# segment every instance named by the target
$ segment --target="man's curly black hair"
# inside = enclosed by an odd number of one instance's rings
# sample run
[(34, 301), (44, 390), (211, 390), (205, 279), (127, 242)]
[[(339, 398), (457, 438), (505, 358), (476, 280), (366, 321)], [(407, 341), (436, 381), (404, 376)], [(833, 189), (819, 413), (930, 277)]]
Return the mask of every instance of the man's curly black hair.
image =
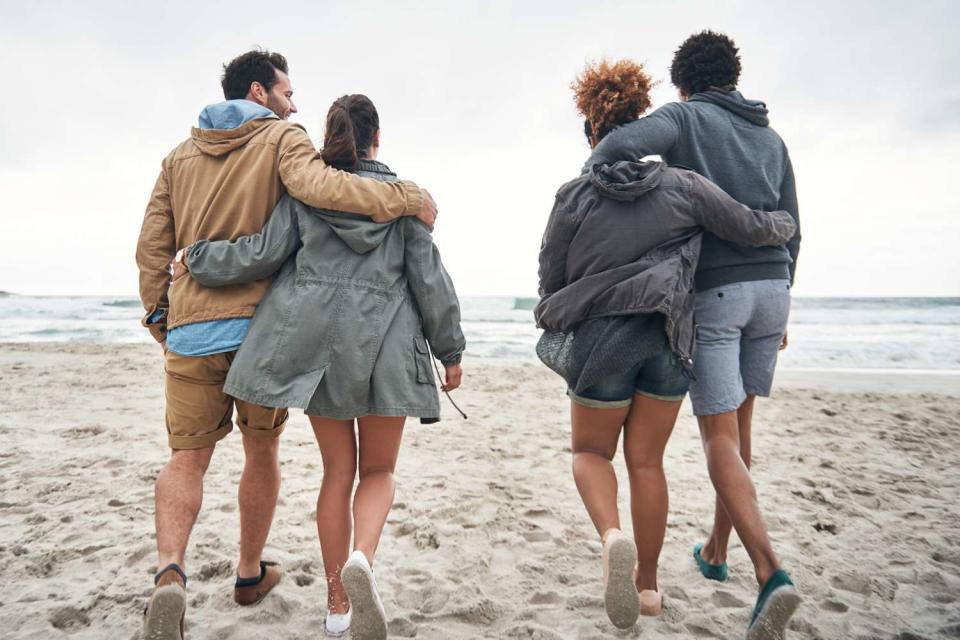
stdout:
[(671, 81), (687, 97), (714, 87), (721, 88), (732, 88), (737, 85), (741, 71), (739, 51), (732, 39), (721, 33), (706, 30), (691, 36), (681, 44), (675, 53), (670, 69)]
[(225, 65), (221, 83), (225, 99), (229, 100), (245, 98), (250, 89), (250, 85), (255, 81), (260, 83), (268, 93), (277, 82), (276, 71), (279, 70), (286, 74), (288, 70), (287, 60), (282, 54), (256, 49), (247, 52), (237, 57)]

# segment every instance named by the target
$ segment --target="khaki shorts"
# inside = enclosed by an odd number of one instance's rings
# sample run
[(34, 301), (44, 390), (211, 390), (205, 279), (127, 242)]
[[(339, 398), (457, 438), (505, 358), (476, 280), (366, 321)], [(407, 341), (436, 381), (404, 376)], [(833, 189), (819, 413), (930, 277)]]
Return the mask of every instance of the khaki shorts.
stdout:
[(236, 351), (204, 356), (185, 356), (168, 351), (165, 356), (165, 368), (166, 424), (170, 449), (198, 449), (212, 446), (231, 432), (234, 403), (237, 410), (237, 425), (243, 434), (256, 437), (275, 438), (282, 434), (288, 415), (287, 409), (266, 408), (231, 397), (223, 392), (223, 385)]

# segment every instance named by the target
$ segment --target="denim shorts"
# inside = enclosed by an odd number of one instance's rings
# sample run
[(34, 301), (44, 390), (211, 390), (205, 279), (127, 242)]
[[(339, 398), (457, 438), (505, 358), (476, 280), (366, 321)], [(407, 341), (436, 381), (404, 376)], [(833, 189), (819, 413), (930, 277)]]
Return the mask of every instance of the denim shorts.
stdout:
[(683, 399), (689, 387), (689, 381), (677, 359), (669, 349), (665, 349), (661, 354), (648, 358), (626, 372), (606, 378), (578, 394), (568, 389), (568, 395), (575, 403), (592, 408), (621, 408), (631, 405), (634, 394), (639, 394), (652, 398), (667, 401), (679, 401)]
[(790, 307), (790, 283), (786, 280), (763, 280), (728, 284), (696, 293), (695, 320), (697, 324), (697, 342), (694, 368), (695, 380), (691, 383), (690, 393), (694, 414), (698, 416), (721, 414), (737, 410), (748, 395), (769, 396), (771, 389), (779, 350), (787, 325)]

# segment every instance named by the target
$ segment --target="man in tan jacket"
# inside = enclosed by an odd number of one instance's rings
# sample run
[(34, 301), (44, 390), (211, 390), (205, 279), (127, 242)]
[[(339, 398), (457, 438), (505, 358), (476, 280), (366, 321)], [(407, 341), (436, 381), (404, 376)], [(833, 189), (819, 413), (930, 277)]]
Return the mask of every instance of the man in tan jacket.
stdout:
[(156, 531), (159, 560), (154, 592), (148, 604), (143, 637), (149, 640), (181, 639), (186, 606), (184, 560), (187, 544), (201, 505), (204, 476), (217, 442), (231, 431), (234, 405), (246, 455), (239, 486), (240, 554), (233, 598), (241, 605), (257, 604), (281, 578), (280, 567), (261, 559), (279, 493), (278, 439), (287, 418), (286, 408), (260, 407), (224, 395), (223, 381), (258, 304), (271, 280), (208, 290), (187, 277), (171, 288), (168, 267), (178, 251), (200, 239), (229, 239), (258, 232), (285, 191), (310, 206), (370, 215), (379, 222), (414, 214), (432, 229), (437, 209), (430, 195), (411, 182), (378, 182), (326, 167), (303, 128), (286, 120), (295, 110), (286, 60), (280, 54), (250, 50), (225, 66), (222, 83), (226, 101), (208, 107), (201, 113), (199, 127), (166, 157), (147, 208), (136, 252), (145, 325), (165, 350), (166, 423), (171, 456), (156, 480)]

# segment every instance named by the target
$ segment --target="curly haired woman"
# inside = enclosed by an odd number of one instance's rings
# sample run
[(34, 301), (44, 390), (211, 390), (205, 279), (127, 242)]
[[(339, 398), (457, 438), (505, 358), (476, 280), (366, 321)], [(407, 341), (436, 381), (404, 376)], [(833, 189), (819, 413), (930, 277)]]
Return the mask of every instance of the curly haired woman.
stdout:
[[(619, 628), (631, 628), (640, 614), (657, 615), (662, 608), (656, 569), (666, 529), (668, 499), (662, 456), (688, 387), (694, 347), (693, 285), (704, 229), (730, 241), (750, 246), (783, 244), (796, 232), (789, 213), (751, 210), (696, 173), (653, 162), (624, 161), (598, 165), (559, 188), (540, 251), (540, 301), (535, 311), (538, 324), (545, 331), (538, 344), (538, 356), (567, 382), (571, 406), (573, 474), (580, 496), (603, 544), (604, 601), (608, 618)], [(651, 105), (649, 94), (653, 82), (641, 65), (626, 60), (589, 65), (573, 84), (578, 109), (585, 119), (584, 131), (592, 149), (618, 125), (635, 120)], [(612, 462), (622, 430), (624, 455), (630, 482), (633, 537), (622, 533), (617, 506), (617, 481)]]

